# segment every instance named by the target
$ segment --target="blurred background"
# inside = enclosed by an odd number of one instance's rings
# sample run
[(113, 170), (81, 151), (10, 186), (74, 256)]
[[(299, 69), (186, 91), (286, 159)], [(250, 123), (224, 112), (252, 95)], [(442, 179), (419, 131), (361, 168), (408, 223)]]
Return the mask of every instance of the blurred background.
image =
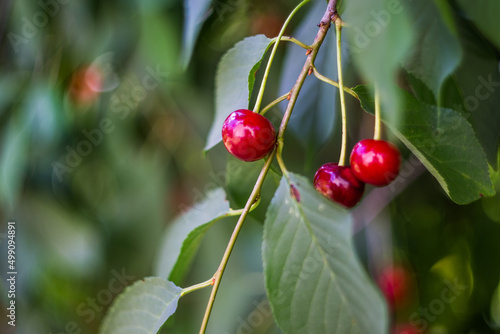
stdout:
[[(214, 112), (214, 81), (217, 63), (224, 52), (246, 36), (258, 34), (275, 37), (295, 3), (288, 1), (214, 0), (204, 14), (202, 28), (192, 50), (186, 47), (183, 0), (119, 0), (97, 1), (62, 0), (1, 0), (0, 4), (0, 267), (4, 285), (7, 277), (7, 221), (16, 221), (16, 333), (95, 333), (110, 304), (121, 290), (135, 281), (155, 273), (155, 262), (164, 229), (171, 220), (218, 186), (226, 188), (232, 209), (242, 207), (260, 168), (260, 163), (244, 164), (229, 158), (221, 144), (204, 154), (203, 150)], [(392, 311), (392, 321), (401, 333), (500, 333), (500, 197), (486, 198), (467, 206), (457, 206), (448, 199), (438, 184), (400, 144), (408, 163), (403, 168), (404, 177), (394, 188), (378, 189), (367, 188), (368, 195), (353, 213), (355, 220), (354, 237), (365, 266), (386, 295)], [(265, 297), (260, 250), (263, 216), (279, 180), (271, 177), (266, 183), (261, 206), (252, 213), (228, 265), (209, 328), (209, 333), (278, 333)], [(312, 148), (290, 133), (284, 156), (290, 170), (312, 177), (320, 164), (337, 159), (340, 140), (339, 123), (332, 119), (333, 133), (324, 144)], [(195, 284), (213, 276), (235, 222), (231, 218), (218, 223), (207, 234), (190, 272), (180, 286)], [(163, 333), (197, 333), (210, 291), (198, 291), (180, 300), (177, 314), (168, 321)], [(350, 101), (350, 148), (358, 139), (371, 135), (373, 120)], [(269, 82), (265, 102), (278, 97), (278, 78), (283, 56), (280, 52)], [(7, 285), (1, 286), (0, 333), (15, 333), (7, 323)], [(292, 32), (307, 15), (307, 9), (295, 18), (288, 32)], [(279, 107), (266, 114), (276, 126), (280, 120)], [(349, 85), (360, 83), (354, 70), (349, 65)], [(498, 171), (492, 170), (498, 191), (500, 187)]]

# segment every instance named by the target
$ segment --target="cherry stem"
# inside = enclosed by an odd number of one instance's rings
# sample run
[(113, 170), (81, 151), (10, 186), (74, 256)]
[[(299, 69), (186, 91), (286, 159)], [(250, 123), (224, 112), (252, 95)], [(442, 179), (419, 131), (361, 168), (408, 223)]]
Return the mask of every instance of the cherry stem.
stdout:
[(338, 76), (339, 86), (340, 100), (342, 120), (342, 136), (341, 151), (339, 161), (339, 166), (344, 166), (346, 158), (347, 138), (347, 117), (346, 112), (344, 90), (342, 70), (341, 51), (341, 35), (342, 25), (340, 17), (337, 16), (335, 23), (336, 32), (337, 50), (337, 60)]
[[(339, 83), (327, 77), (326, 77), (319, 73), (316, 67), (313, 67), (313, 73), (318, 79), (335, 87), (340, 88), (340, 87)], [(359, 98), (355, 91), (348, 87), (345, 87), (344, 85), (343, 90), (355, 98), (359, 100)]]
[(288, 98), (289, 94), (289, 92), (287, 92), (287, 93), (281, 96), (270, 103), (264, 108), (261, 110), (260, 114), (263, 115), (269, 110), (277, 104)]
[(230, 255), (233, 249), (237, 238), (245, 220), (252, 207), (260, 198), (259, 194), (266, 175), (270, 168), (276, 152), (276, 146), (268, 156), (251, 193), (233, 231), (218, 269), (214, 275), (213, 282), (213, 286), (206, 309), (201, 327), (199, 333), (201, 334), (205, 333), (209, 319), (220, 283)]
[(284, 141), (282, 140), (278, 140), (277, 156), (276, 156), (278, 164), (284, 176), (288, 179), (289, 179), (288, 173), (288, 169), (287, 169), (282, 157), (282, 150), (284, 145)]
[(259, 112), (265, 88), (269, 74), (271, 66), (278, 48), (279, 43), (283, 36), (285, 30), (292, 18), (297, 13), (300, 8), (311, 0), (304, 0), (298, 4), (290, 14), (284, 23), (277, 37), (269, 58), (264, 74), (262, 81), (256, 101), (253, 111), (258, 113)]
[(381, 138), (381, 107), (379, 90), (376, 87), (375, 92), (375, 118), (374, 135), (374, 139), (376, 140), (380, 140)]
[[(279, 130), (277, 139), (279, 143), (284, 137), (284, 133), (286, 128), (300, 91), (304, 82), (307, 77), (310, 70), (314, 69), (314, 62), (320, 47), (326, 36), (327, 32), (331, 25), (331, 21), (337, 16), (336, 6), (337, 0), (330, 0), (325, 13), (319, 24), (319, 30), (310, 49), (311, 50), (296, 81), (296, 82), (290, 92), (290, 97)], [(282, 146), (284, 144), (278, 143), (278, 146)]]
[[(232, 210), (232, 209), (222, 217), (237, 216), (238, 216), (242, 214), (245, 209)], [(261, 199), (262, 198), (258, 197), (251, 206), (249, 210), (250, 212), (257, 208), (260, 203)]]
[(182, 289), (181, 296), (181, 297), (191, 292), (207, 287), (212, 285), (213, 283), (213, 278), (210, 278), (210, 279), (206, 281), (189, 287)]
[[(307, 50), (311, 48), (310, 46), (300, 41), (293, 37), (287, 36), (282, 36), (280, 40), (281, 41), (288, 42), (286, 41), (291, 42)], [(274, 41), (278, 39), (276, 38), (272, 40)]]

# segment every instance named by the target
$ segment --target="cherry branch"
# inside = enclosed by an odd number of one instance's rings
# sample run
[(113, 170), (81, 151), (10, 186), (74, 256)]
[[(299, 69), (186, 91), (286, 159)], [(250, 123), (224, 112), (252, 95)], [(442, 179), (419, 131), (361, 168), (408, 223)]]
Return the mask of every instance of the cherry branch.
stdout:
[[(330, 27), (332, 22), (337, 16), (336, 5), (338, 0), (329, 0), (327, 9), (320, 22), (318, 32), (313, 43), (306, 53), (308, 55), (303, 67), (291, 91), (289, 100), (277, 136), (277, 145), (271, 152), (267, 158), (253, 189), (234, 229), (221, 261), (220, 265), (213, 278), (213, 285), (199, 334), (205, 333), (216, 295), (226, 266), (230, 255), (234, 247), (237, 238), (245, 220), (253, 204), (259, 197), (260, 191), (265, 178), (272, 164), (274, 158), (278, 151), (280, 159), (283, 146), (284, 133), (286, 128), (300, 91), (307, 76), (314, 67), (314, 61)], [(284, 168), (283, 160), (279, 159), (280, 167)]]
[[(292, 18), (297, 13), (300, 8), (311, 0), (304, 0), (298, 4), (290, 14), (284, 23), (274, 43), (275, 43), (272, 50), (265, 70), (263, 78), (256, 100), (254, 108), (254, 112), (259, 112), (260, 107), (265, 89), (271, 66), (278, 48), (279, 43), (283, 36), (285, 30)], [(293, 39), (289, 39), (289, 41), (298, 41)]]
[(337, 0), (330, 0), (328, 4), (327, 9), (319, 24), (319, 30), (310, 49), (306, 53), (308, 56), (298, 77), (295, 84), (291, 90), (290, 97), (279, 131), (277, 139), (278, 149), (278, 162), (283, 172), (286, 174), (286, 168), (281, 158), (281, 155), (284, 144), (284, 133), (287, 126), (300, 91), (306, 78), (315, 68), (314, 63), (318, 52), (322, 44), (331, 25), (331, 22), (335, 20), (338, 15), (337, 13), (336, 6)]
[(213, 277), (213, 285), (203, 320), (200, 330), (200, 334), (205, 333), (208, 322), (219, 286), (230, 255), (234, 247), (237, 238), (250, 209), (255, 202), (259, 200), (259, 196), (262, 185), (276, 153), (276, 148), (274, 148), (268, 156), (264, 166), (261, 171), (254, 187), (240, 216), (231, 236), (218, 269)]

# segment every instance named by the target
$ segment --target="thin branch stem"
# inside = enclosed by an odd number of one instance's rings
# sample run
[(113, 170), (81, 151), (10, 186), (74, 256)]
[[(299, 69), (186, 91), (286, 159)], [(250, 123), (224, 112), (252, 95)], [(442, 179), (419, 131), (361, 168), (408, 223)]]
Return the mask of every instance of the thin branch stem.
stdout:
[(275, 56), (280, 41), (283, 36), (285, 30), (291, 20), (298, 10), (304, 5), (311, 0), (303, 0), (300, 4), (296, 6), (294, 10), (292, 11), (284, 23), (282, 27), (274, 45), (267, 64), (262, 81), (256, 101), (253, 111), (255, 112), (259, 112), (265, 88), (269, 74), (271, 66)]
[(347, 117), (346, 112), (344, 90), (342, 70), (341, 51), (341, 33), (342, 27), (341, 20), (338, 16), (335, 22), (336, 31), (337, 51), (337, 62), (338, 74), (339, 86), (340, 100), (342, 120), (342, 136), (341, 151), (339, 161), (339, 166), (344, 166), (346, 158), (347, 138)]
[(189, 287), (182, 289), (181, 296), (181, 297), (191, 292), (207, 287), (212, 285), (213, 283), (213, 278), (210, 279), (206, 281)]
[(263, 115), (270, 109), (276, 105), (277, 104), (288, 98), (289, 94), (290, 93), (287, 93), (279, 97), (270, 103), (264, 108), (261, 110), (260, 114)]
[(284, 141), (282, 140), (280, 140), (279, 142), (278, 140), (277, 156), (276, 156), (278, 164), (284, 176), (288, 179), (288, 169), (287, 169), (282, 157), (282, 150), (284, 145)]
[(274, 158), (276, 151), (276, 146), (268, 156), (251, 193), (234, 229), (217, 271), (214, 275), (213, 287), (207, 306), (199, 333), (201, 334), (205, 333), (208, 322), (213, 306), (216, 295), (225, 269), (230, 255), (234, 247), (237, 238), (250, 209), (254, 204), (260, 198), (259, 194), (265, 178)]
[[(246, 209), (239, 209), (235, 210), (231, 210), (223, 216), (226, 217), (233, 216), (237, 216), (241, 215), (244, 211)], [(260, 195), (254, 202), (250, 208), (249, 210), (250, 212), (257, 208), (260, 203), (261, 200)]]
[[(318, 79), (335, 87), (340, 88), (339, 83), (327, 77), (326, 77), (319, 73), (316, 67), (313, 67), (313, 73)], [(347, 87), (344, 86), (344, 91), (348, 93), (355, 98), (359, 100), (359, 98), (357, 94), (351, 88)]]
[[(318, 32), (311, 47), (311, 51), (308, 56), (298, 77), (295, 84), (291, 90), (290, 97), (282, 122), (280, 126), (277, 141), (283, 141), (284, 133), (286, 128), (300, 91), (305, 80), (310, 70), (314, 69), (314, 62), (320, 47), (326, 36), (326, 34), (331, 25), (331, 22), (337, 14), (336, 9), (337, 0), (330, 0), (328, 4), (326, 12), (320, 22), (319, 27), (320, 27)], [(282, 145), (280, 142), (278, 145)]]
[(281, 41), (287, 42), (291, 42), (307, 50), (311, 48), (310, 46), (293, 37), (289, 36), (282, 36), (280, 40)]
[(374, 135), (374, 139), (376, 140), (380, 140), (381, 138), (381, 114), (380, 110), (381, 110), (380, 96), (378, 88), (376, 86), (375, 91), (375, 118)]

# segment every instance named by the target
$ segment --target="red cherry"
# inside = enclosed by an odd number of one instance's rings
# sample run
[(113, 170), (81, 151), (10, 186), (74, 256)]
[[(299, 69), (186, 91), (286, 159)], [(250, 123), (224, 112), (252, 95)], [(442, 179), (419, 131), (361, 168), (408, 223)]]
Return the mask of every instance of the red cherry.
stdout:
[(69, 87), (69, 95), (74, 102), (81, 105), (94, 103), (98, 98), (102, 89), (104, 79), (101, 70), (95, 66), (91, 65), (89, 66), (80, 68), (80, 69), (73, 73)]
[(406, 269), (400, 265), (392, 265), (385, 268), (380, 274), (378, 278), (378, 284), (389, 305), (393, 309), (401, 308), (408, 304), (412, 294), (413, 282), (407, 269)]
[(273, 148), (276, 138), (276, 132), (271, 122), (263, 116), (250, 110), (241, 109), (233, 112), (227, 117), (222, 126), (222, 139), (227, 150), (233, 155), (241, 160), (249, 162), (258, 160), (263, 158), (269, 154)]
[(416, 328), (409, 324), (400, 324), (395, 327), (393, 331), (393, 334), (420, 334), (421, 332), (422, 331), (418, 331), (417, 328)]
[(354, 207), (361, 199), (364, 192), (365, 184), (356, 179), (348, 166), (340, 166), (336, 163), (328, 163), (321, 166), (316, 172), (313, 183), (316, 190), (323, 195), (333, 201), (339, 203), (348, 208)]
[(397, 147), (387, 141), (371, 139), (365, 139), (357, 143), (351, 152), (350, 161), (352, 171), (355, 177), (364, 182), (376, 186), (385, 186), (392, 182), (398, 175), (401, 163), (401, 156)]

